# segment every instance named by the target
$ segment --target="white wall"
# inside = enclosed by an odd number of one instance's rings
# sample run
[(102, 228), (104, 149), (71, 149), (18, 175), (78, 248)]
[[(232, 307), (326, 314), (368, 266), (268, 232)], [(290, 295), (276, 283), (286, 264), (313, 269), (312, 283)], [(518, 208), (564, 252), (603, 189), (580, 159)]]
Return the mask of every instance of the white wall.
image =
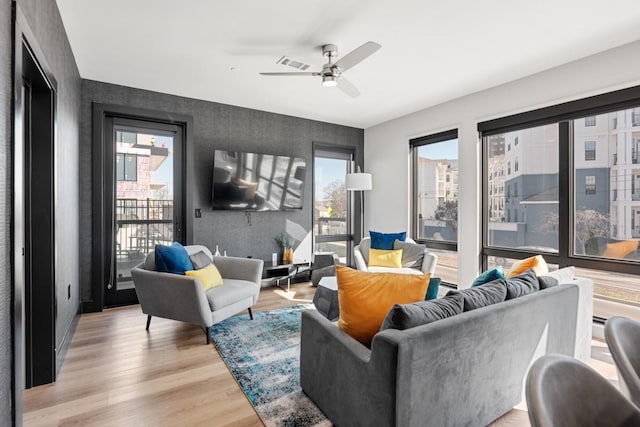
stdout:
[[(467, 287), (477, 275), (480, 257), (481, 235), (480, 213), (481, 157), (480, 143), (477, 128), (478, 122), (565, 102), (640, 84), (640, 40), (630, 44), (595, 55), (503, 85), (463, 97), (392, 120), (365, 130), (365, 169), (373, 174), (373, 190), (367, 193), (365, 199), (365, 230), (370, 229), (389, 232), (409, 230), (409, 139), (458, 127), (459, 137), (459, 190), (458, 261), (459, 265), (458, 282), (460, 286)], [(429, 82), (423, 82), (428, 89)]]

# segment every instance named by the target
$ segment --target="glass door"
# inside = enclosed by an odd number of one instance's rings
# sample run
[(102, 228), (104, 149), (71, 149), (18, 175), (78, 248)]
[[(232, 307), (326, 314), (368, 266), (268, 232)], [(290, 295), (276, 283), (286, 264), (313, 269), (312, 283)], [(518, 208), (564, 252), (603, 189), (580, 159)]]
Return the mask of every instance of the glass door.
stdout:
[(341, 264), (350, 265), (353, 245), (353, 235), (352, 204), (350, 193), (345, 190), (345, 177), (351, 170), (353, 152), (339, 148), (322, 147), (314, 149), (314, 222), (313, 226), (314, 234), (314, 252), (319, 253), (334, 253), (338, 255)]
[(130, 270), (145, 260), (148, 253), (154, 250), (156, 244), (169, 245), (175, 241), (182, 241), (180, 198), (181, 194), (181, 135), (180, 128), (176, 126), (126, 119), (113, 118), (113, 189), (113, 215), (114, 233), (112, 237), (113, 264), (112, 277), (108, 282), (105, 298), (106, 305), (119, 305), (137, 302)]

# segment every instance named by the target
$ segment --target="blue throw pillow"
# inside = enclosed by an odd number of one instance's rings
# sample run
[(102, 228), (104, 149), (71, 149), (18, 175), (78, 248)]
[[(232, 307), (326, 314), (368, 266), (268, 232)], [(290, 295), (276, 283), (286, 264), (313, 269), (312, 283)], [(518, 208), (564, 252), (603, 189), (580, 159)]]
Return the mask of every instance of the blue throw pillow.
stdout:
[(441, 281), (441, 278), (437, 277), (431, 277), (429, 283), (426, 295), (425, 300), (432, 300), (437, 298), (438, 296), (438, 292)]
[(373, 249), (391, 250), (394, 249), (394, 244), (395, 240), (404, 241), (406, 240), (406, 232), (396, 233), (383, 233), (372, 231), (370, 231), (371, 242), (370, 247)]
[(194, 270), (194, 268), (187, 251), (180, 243), (174, 242), (171, 246), (157, 245), (155, 247), (155, 256), (156, 270), (162, 272), (166, 272), (185, 275), (185, 271)]
[(482, 285), (498, 279), (505, 279), (505, 277), (502, 266), (496, 266), (484, 272), (479, 276), (475, 279), (471, 286), (474, 287)]

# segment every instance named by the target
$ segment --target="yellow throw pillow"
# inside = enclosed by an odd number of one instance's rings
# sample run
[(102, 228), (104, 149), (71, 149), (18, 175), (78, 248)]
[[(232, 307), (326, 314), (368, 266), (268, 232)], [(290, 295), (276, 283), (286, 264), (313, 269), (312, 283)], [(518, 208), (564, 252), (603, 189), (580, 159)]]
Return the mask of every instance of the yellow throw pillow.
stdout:
[(427, 288), (429, 284), (430, 275), (411, 275), (392, 273), (373, 273), (358, 271), (347, 267), (337, 266), (336, 271), (338, 290), (338, 298), (340, 314), (338, 324), (339, 328), (366, 346), (370, 346), (373, 336), (379, 331), (385, 317), (394, 304), (405, 304), (424, 300)]
[(214, 264), (210, 264), (205, 267), (199, 270), (195, 270), (185, 271), (185, 275), (191, 277), (198, 279), (201, 283), (205, 291), (210, 288), (217, 286), (223, 285), (223, 280), (218, 270)]
[(525, 272), (526, 270), (533, 269), (537, 276), (548, 273), (549, 271), (547, 263), (541, 255), (536, 256), (532, 257), (521, 260), (513, 264), (511, 269), (506, 277), (507, 279), (512, 278), (521, 274)]
[(375, 249), (371, 248), (369, 251), (369, 257), (368, 266), (390, 267), (397, 268), (402, 268), (402, 249), (392, 250), (387, 250)]
[(632, 252), (638, 249), (639, 240), (627, 240), (619, 242), (611, 243), (607, 243), (606, 248), (601, 257), (611, 258), (615, 258), (620, 259), (624, 258)]

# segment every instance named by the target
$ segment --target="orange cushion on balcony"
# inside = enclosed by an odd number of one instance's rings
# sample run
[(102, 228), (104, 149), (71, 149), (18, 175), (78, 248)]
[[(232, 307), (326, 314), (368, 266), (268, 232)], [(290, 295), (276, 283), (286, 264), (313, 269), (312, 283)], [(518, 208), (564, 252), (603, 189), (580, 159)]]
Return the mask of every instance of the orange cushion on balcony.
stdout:
[(387, 314), (394, 304), (405, 304), (424, 300), (426, 291), (429, 284), (430, 275), (411, 275), (391, 273), (373, 273), (358, 271), (347, 267), (337, 266), (336, 271), (338, 290), (338, 298), (340, 314), (338, 324), (339, 328), (366, 346), (370, 346), (373, 337), (379, 330)]
[(607, 243), (605, 250), (601, 256), (609, 258), (624, 258), (632, 252), (638, 249), (639, 240), (628, 240), (612, 243)]

